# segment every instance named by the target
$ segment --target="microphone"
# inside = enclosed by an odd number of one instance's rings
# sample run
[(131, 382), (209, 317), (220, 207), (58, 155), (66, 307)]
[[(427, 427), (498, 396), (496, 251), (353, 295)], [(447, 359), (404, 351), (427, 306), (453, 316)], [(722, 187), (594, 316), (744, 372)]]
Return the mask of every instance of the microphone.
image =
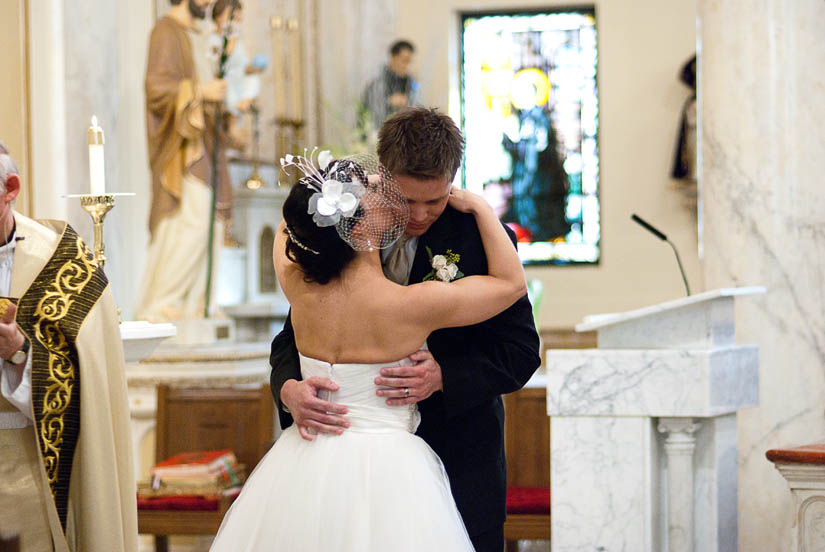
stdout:
[(689, 286), (682, 264), (679, 254), (674, 244), (668, 239), (666, 235), (656, 228), (634, 213), (631, 217), (632, 220), (650, 232), (661, 240), (666, 242), (670, 245), (674, 252), (683, 281), (687, 292), (687, 296), (691, 295)]

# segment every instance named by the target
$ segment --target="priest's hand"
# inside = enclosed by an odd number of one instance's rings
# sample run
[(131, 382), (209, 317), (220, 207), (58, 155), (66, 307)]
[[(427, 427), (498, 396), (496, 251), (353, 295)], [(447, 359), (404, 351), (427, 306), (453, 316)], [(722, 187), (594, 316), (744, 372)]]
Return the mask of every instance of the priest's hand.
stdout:
[(313, 377), (300, 381), (292, 379), (285, 382), (280, 391), (281, 404), (287, 408), (292, 416), (302, 438), (309, 441), (313, 441), (318, 433), (339, 435), (349, 426), (349, 422), (342, 416), (348, 412), (345, 406), (333, 403), (320, 398), (325, 391), (334, 392), (338, 390), (339, 386), (329, 378)]
[(216, 79), (202, 86), (201, 91), (202, 96), (206, 101), (215, 102), (222, 102), (226, 96), (227, 86), (225, 79)]
[[(0, 318), (0, 358), (6, 360), (10, 359), (13, 354), (22, 348), (25, 339), (23, 334), (19, 329), (15, 321), (16, 307), (12, 302), (5, 306), (5, 311)], [(7, 362), (7, 366), (15, 366)], [(20, 371), (24, 366), (20, 365)]]
[(407, 357), (416, 364), (409, 366), (403, 366), (385, 367), (380, 370), (381, 377), (375, 378), (374, 383), (381, 388), (376, 391), (377, 395), (387, 398), (386, 403), (391, 406), (408, 405), (424, 400), (435, 392), (443, 389), (442, 369), (429, 350), (420, 350)]

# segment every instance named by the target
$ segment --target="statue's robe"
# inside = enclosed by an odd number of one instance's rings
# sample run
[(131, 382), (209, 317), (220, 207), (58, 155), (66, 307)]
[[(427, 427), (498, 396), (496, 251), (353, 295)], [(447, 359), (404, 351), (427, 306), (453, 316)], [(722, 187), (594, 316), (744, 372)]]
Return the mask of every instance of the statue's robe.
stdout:
[[(31, 344), (31, 388), (30, 417), (34, 423), (20, 429), (0, 429), (0, 529), (21, 533), (22, 551), (124, 551), (137, 551), (136, 486), (130, 435), (129, 412), (123, 351), (116, 306), (105, 276), (77, 234), (63, 221), (34, 221), (15, 212), (17, 245), (14, 252), (10, 296), (18, 304), (16, 322)], [(0, 396), (0, 412), (16, 408)]]

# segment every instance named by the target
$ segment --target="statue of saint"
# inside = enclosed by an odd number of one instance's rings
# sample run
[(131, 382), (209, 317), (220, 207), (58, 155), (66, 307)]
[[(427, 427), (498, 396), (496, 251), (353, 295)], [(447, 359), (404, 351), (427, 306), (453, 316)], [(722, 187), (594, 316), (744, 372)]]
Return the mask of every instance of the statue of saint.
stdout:
[[(223, 148), (226, 135), (222, 128), (216, 143), (215, 119), (222, 116), (220, 107), (226, 96), (226, 83), (214, 75), (209, 63), (206, 35), (196, 28), (196, 23), (205, 17), (209, 0), (170, 0), (173, 5), (168, 15), (159, 20), (151, 33), (145, 83), (148, 148), (152, 177), (152, 197), (149, 224), (151, 238), (146, 267), (135, 315), (136, 319), (156, 322), (204, 318), (210, 241), (213, 245), (212, 274), (217, 273), (217, 251), (223, 240), (223, 224), (231, 216), (232, 190)], [(218, 146), (217, 165), (218, 178), (213, 179), (213, 151)], [(210, 226), (213, 215), (216, 219), (210, 240)], [(213, 211), (213, 191), (216, 195)]]

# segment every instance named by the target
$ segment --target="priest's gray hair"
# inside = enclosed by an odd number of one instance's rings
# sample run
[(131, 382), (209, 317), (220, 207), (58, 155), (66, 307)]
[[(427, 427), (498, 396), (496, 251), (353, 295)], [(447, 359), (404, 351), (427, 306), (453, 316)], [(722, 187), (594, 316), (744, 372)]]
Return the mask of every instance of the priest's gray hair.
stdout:
[(5, 193), (6, 189), (5, 183), (8, 176), (13, 174), (18, 175), (18, 170), (5, 145), (0, 140), (0, 193)]

